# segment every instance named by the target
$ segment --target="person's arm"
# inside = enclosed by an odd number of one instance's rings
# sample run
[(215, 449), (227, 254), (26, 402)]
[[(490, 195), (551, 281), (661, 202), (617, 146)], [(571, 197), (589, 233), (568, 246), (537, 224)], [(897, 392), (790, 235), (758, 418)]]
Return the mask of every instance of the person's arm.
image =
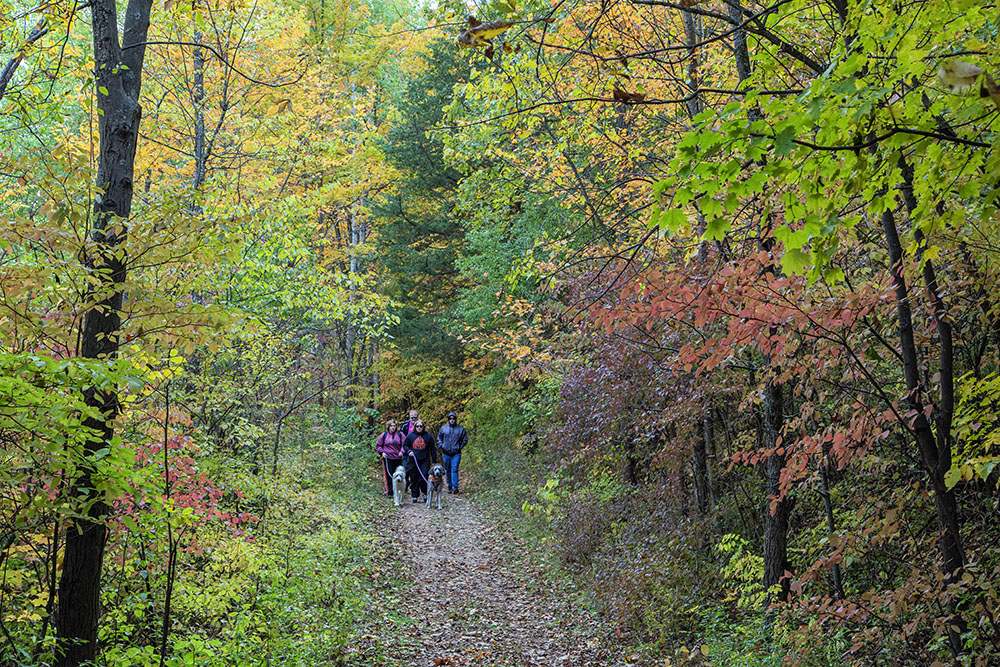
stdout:
[(460, 452), (466, 445), (468, 441), (468, 437), (467, 430), (462, 426), (461, 436), (460, 434), (458, 446)]
[(430, 442), (428, 446), (430, 451), (431, 461), (432, 465), (438, 463), (437, 456), (437, 452), (436, 441), (434, 437), (429, 434)]

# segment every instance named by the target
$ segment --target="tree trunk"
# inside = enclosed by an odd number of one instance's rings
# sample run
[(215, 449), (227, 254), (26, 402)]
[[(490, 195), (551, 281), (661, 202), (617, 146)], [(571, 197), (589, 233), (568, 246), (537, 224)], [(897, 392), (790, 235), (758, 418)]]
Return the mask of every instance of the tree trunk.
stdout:
[(707, 476), (709, 508), (714, 509), (716, 502), (716, 497), (718, 486), (716, 475), (717, 458), (713, 424), (712, 419), (713, 411), (710, 407), (706, 412), (702, 419), (702, 425), (705, 439), (707, 464)]
[[(199, 215), (203, 212), (200, 203), (200, 192), (207, 175), (207, 161), (208, 155), (206, 130), (203, 104), (205, 96), (204, 81), (205, 60), (203, 50), (196, 47), (193, 52), (193, 79), (192, 102), (194, 118), (194, 172), (192, 178), (193, 199), (191, 208), (195, 215)], [(196, 28), (193, 33), (193, 40), (196, 44), (202, 41), (202, 32)]]
[[(84, 259), (94, 281), (80, 336), (80, 355), (86, 358), (110, 361), (118, 356), (126, 266), (124, 221), (130, 216), (133, 192), (134, 162), (141, 112), (138, 102), (146, 37), (152, 0), (130, 0), (124, 19), (123, 48), (119, 44), (117, 11), (114, 0), (95, 0), (91, 5), (100, 142), (97, 181), (101, 193), (95, 203), (91, 238), (93, 248)], [(63, 573), (60, 580), (57, 624), (56, 667), (76, 667), (95, 658), (100, 604), (100, 582), (106, 536), (103, 518), (107, 511), (105, 500), (94, 487), (92, 458), (95, 452), (111, 445), (119, 404), (117, 390), (86, 390), (85, 403), (101, 412), (84, 423), (98, 435), (84, 445), (75, 486), (88, 505), (85, 517), (67, 526)]]
[[(751, 76), (752, 70), (747, 43), (747, 34), (744, 28), (735, 28), (733, 34), (733, 43), (734, 59), (739, 79), (742, 84)], [(727, 3), (728, 14), (733, 24), (738, 26), (744, 24), (744, 15), (742, 6), (739, 0), (732, 0)]]
[(699, 68), (698, 44), (702, 41), (704, 32), (702, 24), (702, 17), (691, 12), (683, 11), (682, 18), (685, 31), (685, 43), (688, 47), (687, 60), (687, 85), (691, 96), (686, 102), (689, 115), (693, 120), (704, 108), (702, 99), (697, 92), (701, 85), (701, 78)]
[(696, 506), (699, 516), (706, 516), (711, 508), (709, 476), (708, 471), (708, 446), (704, 422), (695, 424), (696, 436), (694, 440), (692, 455), (692, 463), (694, 482), (694, 490)]
[[(780, 475), (786, 461), (784, 455), (777, 453), (777, 443), (783, 424), (783, 387), (772, 378), (767, 380), (764, 390), (764, 413), (759, 445), (763, 450), (772, 452), (763, 465), (765, 493), (762, 515), (764, 524), (763, 541), (764, 571), (763, 582), (766, 589), (780, 583), (778, 599), (787, 602), (790, 583), (782, 578), (788, 568), (787, 555), (787, 538), (790, 510), (790, 500), (780, 494)], [(733, 34), (734, 59), (740, 84), (745, 83), (752, 73), (752, 63), (748, 49), (745, 29), (736, 29)], [(738, 25), (743, 23), (744, 13), (740, 0), (732, 0), (727, 8), (733, 22)], [(760, 244), (762, 249), (770, 251), (774, 243), (769, 224), (768, 228), (762, 231)], [(753, 121), (763, 117), (757, 104), (748, 108), (748, 120)], [(774, 272), (773, 265), (765, 268), (765, 274)], [(766, 357), (765, 362), (769, 367), (772, 361)], [(768, 604), (774, 601), (768, 596)]]
[[(828, 468), (829, 455), (829, 451), (824, 451), (823, 459), (819, 468), (821, 487), (821, 493), (828, 532), (832, 536), (836, 531), (836, 526), (830, 491)], [(832, 579), (834, 592), (837, 597), (841, 599), (845, 598), (841, 569), (839, 563), (832, 564)]]
[[(785, 463), (785, 457), (775, 452), (767, 457), (764, 465), (765, 493), (763, 512), (764, 522), (764, 573), (763, 582), (766, 590), (776, 584), (780, 584), (778, 600), (787, 601), (789, 590), (789, 582), (782, 577), (788, 568), (787, 557), (787, 538), (790, 505), (788, 497), (781, 497), (780, 488), (780, 475)], [(778, 446), (778, 440), (783, 422), (783, 393), (781, 385), (771, 379), (766, 382), (764, 401), (763, 440), (762, 449), (774, 451)], [(768, 596), (769, 603), (774, 601)]]
[[(952, 409), (950, 387), (952, 368), (951, 332), (950, 324), (942, 329), (942, 321), (947, 321), (944, 313), (938, 310), (940, 302), (934, 303), (941, 356), (939, 366), (942, 384), (942, 395), (937, 417), (937, 438), (925, 409), (925, 397), (927, 390), (920, 378), (921, 361), (916, 348), (908, 290), (903, 273), (903, 252), (892, 210), (886, 210), (882, 215), (882, 224), (890, 261), (890, 273), (895, 295), (901, 355), (907, 391), (906, 402), (912, 421), (909, 429), (917, 445), (934, 492), (939, 546), (942, 558), (942, 571), (947, 582), (955, 582), (964, 571), (964, 557), (955, 496), (944, 481), (945, 473), (951, 468), (951, 448), (950, 425)], [(956, 656), (963, 652), (961, 638), (962, 622), (957, 616), (949, 625), (949, 642), (952, 653)], [(936, 296), (937, 286), (931, 265), (929, 278), (925, 267), (925, 275), (930, 293)]]

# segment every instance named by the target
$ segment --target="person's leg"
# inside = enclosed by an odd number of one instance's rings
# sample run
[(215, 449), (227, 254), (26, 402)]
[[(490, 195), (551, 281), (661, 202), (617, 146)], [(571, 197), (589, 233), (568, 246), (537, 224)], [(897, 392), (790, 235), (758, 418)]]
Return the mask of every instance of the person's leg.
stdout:
[(451, 465), (449, 468), (449, 481), (455, 493), (457, 493), (459, 489), (459, 474), (458, 474), (461, 457), (461, 451), (452, 456)]
[(430, 465), (430, 460), (428, 459), (420, 464), (420, 472), (418, 472), (418, 478), (422, 474), (418, 482), (421, 488), (423, 495), (427, 495), (428, 489), (426, 480), (429, 474)]
[(452, 492), (453, 484), (452, 486), (451, 470), (451, 466), (452, 456), (446, 453), (442, 453), (442, 462), (446, 472), (446, 478), (448, 493)]
[(407, 463), (407, 479), (412, 498), (415, 501), (419, 499), (420, 493), (419, 482), (420, 484), (419, 472), (416, 468), (416, 464), (410, 459)]
[(392, 495), (391, 473), (390, 464), (388, 459), (383, 459), (383, 470), (385, 477), (385, 489), (387, 497)]

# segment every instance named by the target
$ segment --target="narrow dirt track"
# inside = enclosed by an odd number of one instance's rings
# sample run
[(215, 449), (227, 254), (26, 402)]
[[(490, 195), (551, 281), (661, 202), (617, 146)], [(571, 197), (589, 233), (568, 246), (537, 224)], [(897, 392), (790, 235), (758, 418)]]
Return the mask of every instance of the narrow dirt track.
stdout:
[(429, 509), (424, 505), (407, 502), (394, 513), (389, 523), (411, 567), (414, 586), (410, 614), (418, 621), (398, 647), (393, 663), (407, 667), (539, 666), (608, 667), (627, 664), (624, 659), (610, 658), (616, 652), (607, 630), (569, 591), (550, 588), (538, 565), (511, 554), (510, 541), (477, 506), (473, 497), (445, 495), (443, 510)]

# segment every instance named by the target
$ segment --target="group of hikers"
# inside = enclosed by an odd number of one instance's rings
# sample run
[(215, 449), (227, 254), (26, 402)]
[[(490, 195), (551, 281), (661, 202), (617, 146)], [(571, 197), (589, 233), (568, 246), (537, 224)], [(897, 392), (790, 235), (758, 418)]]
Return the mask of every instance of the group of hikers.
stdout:
[(459, 493), (458, 471), (462, 450), (468, 442), (467, 432), (458, 422), (456, 412), (450, 412), (444, 425), (439, 428), (436, 439), (426, 428), (424, 421), (418, 417), (418, 410), (411, 410), (407, 421), (401, 427), (391, 418), (387, 423), (386, 430), (376, 440), (376, 452), (382, 460), (385, 479), (386, 496), (392, 497), (392, 474), (402, 464), (406, 472), (406, 481), (414, 503), (419, 502), (427, 492), (427, 480), (431, 465), (438, 462), (437, 450), (440, 449), (442, 462), (446, 472), (447, 491), (450, 495)]

